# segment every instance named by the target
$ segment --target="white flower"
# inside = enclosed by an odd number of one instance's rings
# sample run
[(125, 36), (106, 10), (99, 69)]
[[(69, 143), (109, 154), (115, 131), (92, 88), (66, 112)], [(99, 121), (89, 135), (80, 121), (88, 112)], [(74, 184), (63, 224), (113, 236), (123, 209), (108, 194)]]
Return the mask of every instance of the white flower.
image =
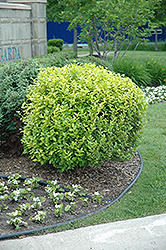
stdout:
[(45, 190), (47, 193), (51, 193), (52, 189), (51, 187), (46, 187)]
[(25, 182), (26, 185), (30, 185), (32, 181), (28, 179), (26, 179)]
[(51, 184), (56, 185), (57, 184), (57, 180), (53, 181), (51, 181)]
[(16, 211), (12, 213), (14, 217), (18, 215), (18, 211), (16, 209)]
[(61, 208), (61, 205), (55, 204), (55, 208), (57, 209)]
[(20, 190), (17, 190), (13, 191), (13, 198), (16, 202), (17, 201), (19, 196), (20, 196)]

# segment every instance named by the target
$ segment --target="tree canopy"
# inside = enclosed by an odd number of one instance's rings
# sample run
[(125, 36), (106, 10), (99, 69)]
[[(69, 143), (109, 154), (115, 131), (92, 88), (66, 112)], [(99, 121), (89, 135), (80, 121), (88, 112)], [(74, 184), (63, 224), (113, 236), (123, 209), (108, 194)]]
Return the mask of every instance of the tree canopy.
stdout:
[(60, 22), (65, 21), (70, 22), (69, 29), (75, 28), (79, 24), (81, 28), (80, 41), (87, 42), (92, 52), (92, 48), (96, 51), (100, 58), (106, 58), (108, 54), (112, 51), (114, 54), (114, 61), (118, 58), (119, 54), (123, 47), (127, 41), (128, 45), (126, 51), (133, 40), (136, 40), (139, 44), (142, 40), (143, 37), (149, 36), (150, 31), (147, 27), (146, 29), (145, 26), (149, 20), (152, 20), (155, 14), (155, 10), (158, 6), (161, 0), (92, 0), (62, 0), (60, 1), (48, 0), (47, 9), (47, 14), (48, 20), (52, 20)]

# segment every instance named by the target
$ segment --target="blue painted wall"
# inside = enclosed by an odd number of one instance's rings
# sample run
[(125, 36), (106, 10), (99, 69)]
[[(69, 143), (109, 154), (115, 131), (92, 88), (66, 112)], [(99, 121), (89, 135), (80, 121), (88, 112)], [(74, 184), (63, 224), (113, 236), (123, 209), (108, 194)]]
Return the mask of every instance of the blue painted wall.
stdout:
[[(55, 22), (51, 21), (53, 22), (47, 22), (47, 40), (55, 38), (58, 39), (63, 39), (64, 43), (73, 44), (74, 33), (72, 29), (72, 31), (67, 30), (69, 24), (68, 22), (64, 22), (59, 24), (60, 23)], [(166, 29), (164, 26), (162, 29), (162, 34), (159, 34), (158, 36), (158, 40), (166, 41)], [(155, 36), (153, 35), (148, 39), (153, 42), (154, 42)], [(78, 36), (80, 32), (81, 31), (79, 27), (78, 29)]]

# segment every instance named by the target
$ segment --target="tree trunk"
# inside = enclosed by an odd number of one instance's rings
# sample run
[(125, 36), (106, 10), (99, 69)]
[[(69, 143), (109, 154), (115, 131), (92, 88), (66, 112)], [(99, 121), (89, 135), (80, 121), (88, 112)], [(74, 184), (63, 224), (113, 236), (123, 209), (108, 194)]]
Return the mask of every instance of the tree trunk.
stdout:
[(155, 51), (159, 50), (158, 49), (158, 39), (157, 32), (157, 28), (155, 28)]
[(77, 56), (77, 23), (74, 29), (74, 54), (75, 52)]
[(93, 56), (93, 47), (91, 42), (89, 45), (89, 48), (90, 56)]
[(114, 41), (114, 56), (113, 61), (116, 61), (117, 57), (117, 42), (115, 38)]

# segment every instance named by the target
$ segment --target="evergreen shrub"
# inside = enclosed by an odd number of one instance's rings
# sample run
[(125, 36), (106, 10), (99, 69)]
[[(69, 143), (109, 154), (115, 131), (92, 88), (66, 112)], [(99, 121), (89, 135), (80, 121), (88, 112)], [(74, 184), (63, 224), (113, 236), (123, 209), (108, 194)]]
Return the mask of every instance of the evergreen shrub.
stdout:
[(51, 47), (55, 47), (59, 48), (60, 51), (62, 51), (63, 44), (63, 40), (61, 39), (50, 39), (47, 43), (47, 44), (50, 48), (51, 45)]
[(105, 160), (114, 159), (128, 159), (136, 149), (140, 141), (145, 123), (145, 115), (147, 104), (144, 99), (144, 93), (128, 78), (123, 78), (119, 75), (114, 74), (101, 66), (97, 67), (93, 64), (86, 64), (78, 65), (73, 63), (62, 68), (54, 67), (45, 69), (40, 72), (34, 84), (29, 87), (27, 97), (29, 102), (23, 105), (24, 114), (22, 120), (24, 124), (22, 141), (24, 145), (24, 153), (30, 153), (31, 158), (43, 164), (50, 163), (61, 171), (72, 169), (78, 166), (85, 167), (89, 164), (91, 165), (98, 164)]
[(74, 59), (72, 59), (68, 60), (68, 63), (67, 64), (75, 63), (79, 64), (80, 63), (89, 63), (87, 64), (91, 63), (90, 64), (94, 63), (97, 66), (103, 66), (103, 67), (108, 69), (112, 71), (113, 71), (113, 67), (112, 66), (108, 61), (100, 59), (100, 58), (93, 56), (85, 56), (87, 57), (82, 57)]
[(62, 67), (67, 64), (70, 59), (74, 59), (76, 56), (74, 52), (70, 51), (62, 51), (58, 53), (57, 52), (53, 53), (55, 52), (42, 56), (38, 57), (35, 57), (35, 60), (43, 66), (41, 67), (50, 67), (54, 66), (58, 67)]
[(50, 53), (56, 52), (59, 52), (59, 48), (51, 46), (49, 46), (47, 47), (47, 51), (48, 55)]
[(33, 82), (33, 78), (36, 78), (40, 68), (40, 64), (33, 60), (20, 60), (22, 61), (9, 63), (3, 65), (0, 70), (0, 141), (5, 141), (9, 144), (18, 140), (20, 135), (19, 128), (20, 124), (18, 116), (16, 111), (20, 110), (23, 103), (26, 99), (27, 91), (27, 87)]

